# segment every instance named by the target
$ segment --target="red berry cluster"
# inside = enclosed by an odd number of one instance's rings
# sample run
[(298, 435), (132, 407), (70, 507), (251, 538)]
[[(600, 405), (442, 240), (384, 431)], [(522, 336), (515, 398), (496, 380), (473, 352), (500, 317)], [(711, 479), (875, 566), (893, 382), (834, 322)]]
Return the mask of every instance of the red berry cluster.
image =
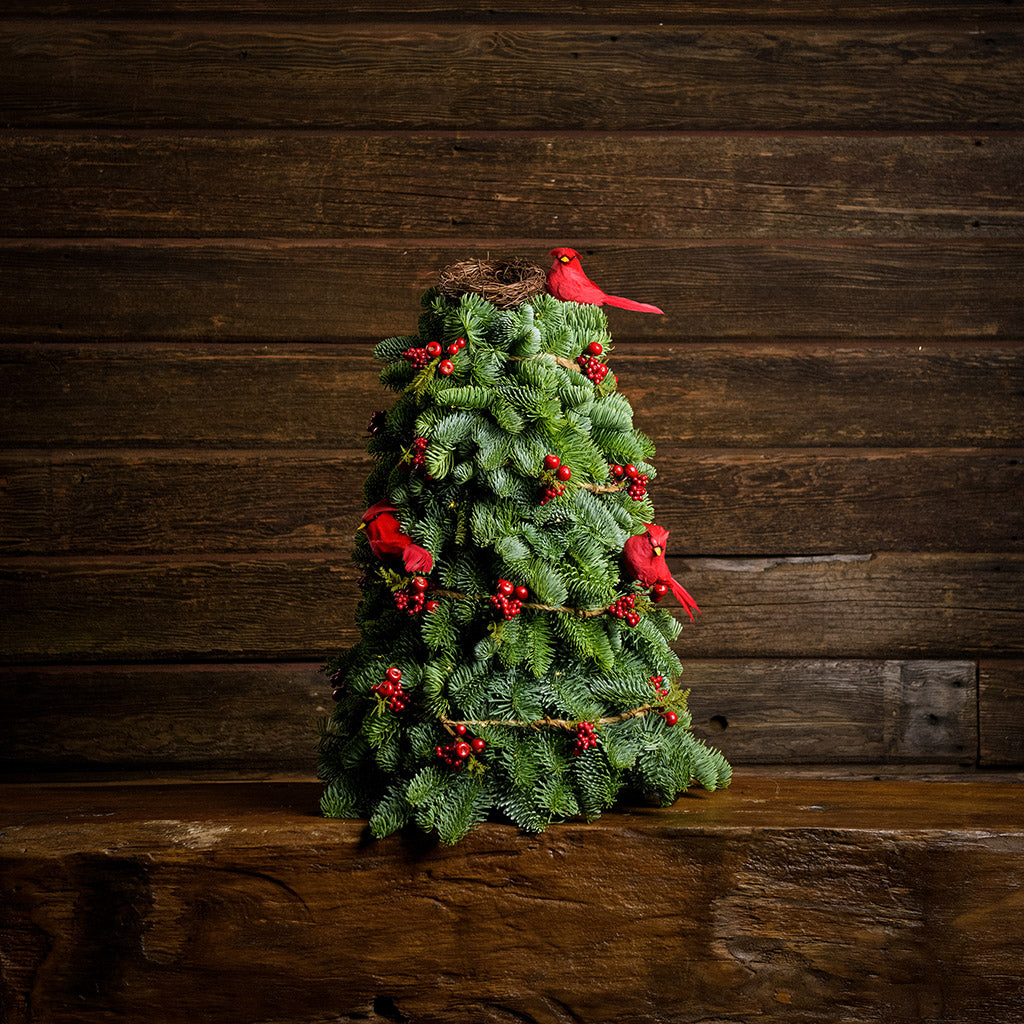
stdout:
[(665, 597), (668, 592), (669, 588), (667, 584), (658, 583), (651, 588), (650, 596), (653, 603), (658, 603)]
[(578, 756), (586, 751), (586, 750), (597, 746), (597, 741), (595, 729), (593, 724), (589, 722), (582, 722), (576, 728), (574, 732), (574, 741), (572, 750), (573, 756)]
[(486, 743), (481, 737), (466, 739), (467, 729), (464, 724), (459, 724), (454, 727), (456, 736), (449, 744), (435, 747), (436, 756), (455, 771), (461, 770), (465, 765), (471, 753), (480, 754), (486, 749)]
[(413, 367), (418, 371), (424, 368), (429, 360), (428, 353), (426, 348), (412, 348), (404, 350), (402, 354)]
[[(446, 352), (448, 356), (455, 356), (466, 344), (465, 338), (461, 337), (454, 342), (448, 345), (446, 349), (437, 341), (431, 341), (423, 348), (411, 348), (404, 350), (402, 354), (416, 370), (422, 370), (427, 364), (429, 360), (437, 358)], [(444, 358), (438, 365), (438, 371), (446, 377), (454, 371), (454, 365), (450, 358)]]
[(622, 480), (623, 477), (627, 478), (630, 482), (626, 489), (628, 494), (636, 501), (640, 500), (646, 495), (649, 478), (648, 474), (642, 474), (631, 464), (624, 466), (615, 464), (610, 467), (610, 472), (616, 480)]
[(581, 367), (584, 374), (595, 384), (601, 383), (608, 374), (609, 370), (608, 366), (594, 357), (581, 354), (577, 359), (577, 361)]
[(631, 593), (620, 596), (608, 608), (609, 613), (620, 619), (624, 619), (628, 625), (633, 626), (637, 625), (640, 620), (640, 615), (634, 610), (636, 597)]
[(401, 685), (402, 671), (395, 666), (391, 666), (387, 670), (384, 680), (372, 686), (371, 690), (386, 700), (391, 710), (395, 712), (403, 711), (407, 705), (407, 695)]
[[(414, 576), (408, 587), (395, 592), (394, 597), (396, 607), (412, 616), (416, 615), (423, 611), (425, 607), (428, 612), (436, 609), (437, 603), (433, 601), (426, 603), (425, 592), (430, 584), (424, 576)], [(428, 606), (432, 604), (433, 608)]]
[(428, 440), (422, 437), (418, 437), (414, 439), (412, 446), (412, 455), (411, 464), (414, 471), (418, 469), (425, 471), (425, 453), (428, 446)]
[[(562, 465), (559, 456), (552, 454), (545, 455), (543, 470), (550, 474), (547, 478), (550, 482), (546, 482), (544, 472), (542, 471), (541, 481), (546, 484), (540, 504), (544, 504), (564, 493), (565, 489), (564, 484), (570, 480), (572, 475), (571, 469), (567, 466)], [(555, 484), (553, 480), (561, 481), (562, 487)]]
[[(651, 675), (650, 681), (660, 699), (669, 695), (669, 689), (660, 685), (665, 681), (661, 675)], [(673, 710), (665, 711), (662, 708), (661, 715), (668, 726), (673, 726), (677, 724), (678, 720), (678, 715)]]
[(505, 579), (499, 579), (496, 585), (496, 594), (490, 597), (491, 605), (500, 612), (506, 620), (516, 617), (520, 614), (523, 601), (527, 600), (529, 593), (525, 586), (515, 586), (509, 581)]
[[(448, 345), (445, 351), (449, 357), (454, 356), (466, 345), (466, 341), (464, 337), (459, 337), (456, 341)], [(451, 375), (454, 371), (454, 364), (450, 358), (443, 358), (438, 366), (438, 372), (444, 376)], [(441, 355), (441, 346), (437, 345), (437, 355)]]

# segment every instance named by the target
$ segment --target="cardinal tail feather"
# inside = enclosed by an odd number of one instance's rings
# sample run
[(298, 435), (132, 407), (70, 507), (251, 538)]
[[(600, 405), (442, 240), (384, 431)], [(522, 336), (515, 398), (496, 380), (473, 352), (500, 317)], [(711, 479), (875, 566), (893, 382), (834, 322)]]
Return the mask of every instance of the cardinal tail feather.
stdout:
[(608, 295), (604, 300), (606, 304), (629, 310), (654, 313), (663, 315), (664, 311), (658, 307), (651, 304), (643, 303), (621, 297)]
[(669, 583), (673, 594), (684, 608), (692, 621), (694, 621), (693, 611), (702, 614), (700, 610), (693, 598), (675, 579), (670, 577)]
[(429, 574), (433, 567), (433, 558), (430, 552), (423, 547), (410, 543), (404, 549), (402, 554), (405, 567), (408, 572), (413, 572)]

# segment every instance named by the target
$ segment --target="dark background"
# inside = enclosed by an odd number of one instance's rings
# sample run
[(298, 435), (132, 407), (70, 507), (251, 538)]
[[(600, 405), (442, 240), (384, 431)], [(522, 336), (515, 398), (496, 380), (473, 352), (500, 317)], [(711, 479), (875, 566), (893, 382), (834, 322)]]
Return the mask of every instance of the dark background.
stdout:
[(7, 777), (310, 777), (315, 719), (330, 708), (321, 660), (354, 639), (355, 574), (348, 561), (367, 468), (365, 422), (384, 403), (370, 349), (380, 337), (414, 332), (420, 294), (445, 264), (474, 255), (522, 255), (546, 264), (551, 245), (573, 245), (604, 289), (662, 305), (665, 318), (609, 310), (616, 371), (659, 455), (652, 498), (672, 537), (673, 567), (706, 613), (680, 640), (696, 725), (739, 765), (794, 765), (819, 773), (968, 771), (1024, 763), (1024, 634), (1021, 428), (1024, 397), (1024, 44), (1020, 3), (698, 3), (346, 4), (342, 13), (314, 0), (11, 2), (0, 20), (0, 382), (0, 603), (0, 760)]

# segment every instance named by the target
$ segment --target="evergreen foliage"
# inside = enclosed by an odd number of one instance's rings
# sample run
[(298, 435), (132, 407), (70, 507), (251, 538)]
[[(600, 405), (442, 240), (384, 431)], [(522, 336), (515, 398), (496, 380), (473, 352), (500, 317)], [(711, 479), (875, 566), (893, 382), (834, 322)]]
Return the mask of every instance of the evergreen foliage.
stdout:
[[(397, 607), (414, 582), (400, 561), (380, 562), (360, 530), (353, 559), (365, 570), (357, 616), (361, 642), (327, 663), (337, 705), (319, 730), (319, 774), (326, 784), (321, 811), (331, 817), (367, 817), (372, 834), (384, 837), (411, 822), (451, 844), (495, 811), (531, 833), (568, 816), (596, 817), (626, 790), (669, 804), (694, 781), (711, 790), (728, 784), (731, 770), (722, 756), (692, 736), (685, 692), (675, 681), (683, 669), (671, 646), (682, 629), (678, 620), (619, 570), (622, 545), (654, 519), (648, 496), (631, 497), (609, 469), (629, 462), (654, 479), (652, 441), (633, 427), (633, 410), (611, 374), (596, 384), (579, 370), (575, 360), (592, 345), (606, 358), (613, 345), (600, 309), (540, 296), (504, 311), (471, 294), (454, 302), (431, 290), (424, 297), (418, 335), (385, 339), (376, 348), (383, 386), (398, 394), (389, 411), (375, 416), (368, 449), (376, 461), (364, 487), (367, 505), (387, 500), (406, 535), (434, 556), (422, 611)], [(520, 589), (521, 608), (505, 614), (495, 598), (500, 579)], [(400, 671), (404, 705), (396, 710), (381, 684), (392, 667)], [(609, 610), (622, 595), (630, 595), (639, 620), (630, 625)], [(432, 343), (442, 352), (417, 364), (405, 354)], [(596, 745), (579, 744), (577, 726), (593, 724)], [(544, 462), (551, 455), (572, 474), (561, 481)], [(469, 753), (452, 753), (461, 741)]]

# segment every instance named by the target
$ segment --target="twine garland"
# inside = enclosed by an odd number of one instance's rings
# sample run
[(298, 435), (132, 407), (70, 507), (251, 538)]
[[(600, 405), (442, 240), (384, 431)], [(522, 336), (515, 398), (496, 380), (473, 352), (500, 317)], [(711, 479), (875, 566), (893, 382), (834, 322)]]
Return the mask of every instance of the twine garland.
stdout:
[[(439, 720), (452, 735), (456, 734), (454, 728), (459, 725), (477, 728), (498, 726), (522, 728), (527, 728), (539, 731), (545, 728), (555, 728), (567, 731), (575, 730), (581, 722), (564, 719), (557, 719), (547, 716), (529, 721), (507, 720), (454, 720), (443, 715)], [(592, 725), (606, 725), (620, 723), (633, 718), (644, 717), (652, 711), (661, 711), (662, 705), (647, 704), (616, 716), (609, 716), (593, 721)]]
[[(580, 618), (590, 618), (607, 613), (607, 606), (599, 608), (587, 609), (581, 609), (565, 606), (556, 606), (524, 601), (520, 606), (525, 609), (571, 614)], [(444, 589), (431, 588), (429, 593), (458, 600), (489, 601), (492, 595), (468, 595), (460, 592)]]

